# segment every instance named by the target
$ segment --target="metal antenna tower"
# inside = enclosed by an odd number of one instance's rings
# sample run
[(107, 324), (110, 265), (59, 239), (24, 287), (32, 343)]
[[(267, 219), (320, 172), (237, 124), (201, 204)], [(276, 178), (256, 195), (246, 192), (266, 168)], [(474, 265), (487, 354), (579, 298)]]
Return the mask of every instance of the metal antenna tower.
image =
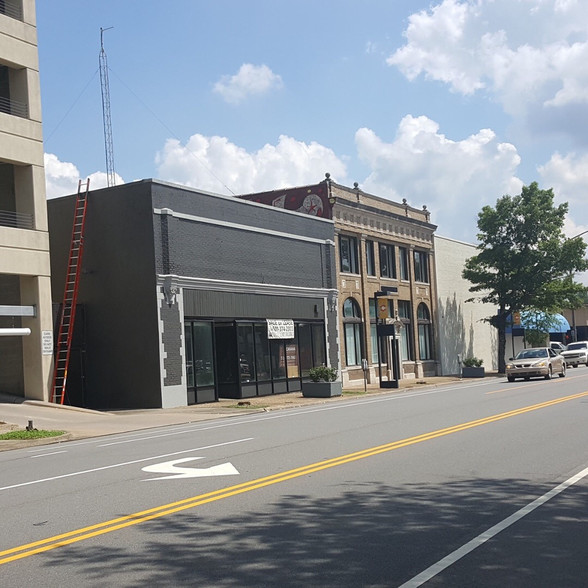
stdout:
[(99, 56), (99, 63), (101, 86), (104, 134), (106, 161), (107, 185), (109, 187), (116, 185), (116, 178), (114, 164), (114, 156), (112, 132), (110, 105), (110, 96), (107, 58), (103, 43), (103, 32), (114, 27), (102, 28), (101, 26), (100, 31), (101, 50)]

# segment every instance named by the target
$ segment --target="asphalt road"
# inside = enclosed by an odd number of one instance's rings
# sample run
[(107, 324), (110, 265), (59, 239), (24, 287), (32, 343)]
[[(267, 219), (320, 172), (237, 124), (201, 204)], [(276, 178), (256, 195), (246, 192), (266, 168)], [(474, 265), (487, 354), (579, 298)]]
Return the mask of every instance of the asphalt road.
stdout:
[(285, 410), (0, 453), (0, 505), (2, 516), (0, 539), (0, 587), (9, 586), (285, 586), (509, 586), (588, 586), (588, 368), (581, 368), (560, 379), (510, 383), (496, 379)]

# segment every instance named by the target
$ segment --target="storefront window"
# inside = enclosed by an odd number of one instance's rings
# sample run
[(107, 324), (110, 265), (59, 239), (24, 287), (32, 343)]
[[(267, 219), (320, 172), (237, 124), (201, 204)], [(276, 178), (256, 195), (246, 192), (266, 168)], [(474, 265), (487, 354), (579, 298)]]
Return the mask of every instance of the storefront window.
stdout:
[(192, 332), (191, 323), (187, 323), (184, 328), (185, 338), (186, 369), (187, 385), (188, 388), (193, 388), (195, 383), (194, 376), (193, 346), (192, 337)]
[(237, 367), (238, 362), (236, 341), (233, 324), (223, 323), (216, 323), (215, 328), (216, 355), (218, 382), (224, 384), (236, 384), (238, 380)]
[(312, 328), (311, 324), (300, 324), (298, 328), (299, 351), (300, 359), (300, 365), (302, 377), (306, 377), (309, 375), (309, 371), (313, 366), (312, 334)]
[(424, 303), (420, 303), (417, 309), (418, 330), (419, 346), (419, 356), (421, 360), (427, 360), (432, 359), (432, 344), (431, 327), (430, 314), (427, 307)]
[(314, 366), (326, 365), (326, 354), (324, 325), (322, 324), (313, 324), (312, 327), (313, 349), (313, 354)]
[(285, 348), (283, 340), (270, 340), (271, 355), (272, 379), (282, 379), (286, 378), (286, 363)]
[(347, 366), (356, 366), (361, 364), (362, 355), (361, 332), (362, 323), (361, 318), (361, 314), (358, 303), (350, 297), (344, 303), (343, 309), (346, 363)]
[[(241, 394), (260, 395), (290, 391), (299, 389), (301, 376), (307, 376), (312, 367), (326, 364), (325, 326), (323, 322), (295, 323), (294, 339), (269, 339), (267, 322), (253, 321), (218, 322), (201, 320), (187, 320), (184, 326), (186, 374), (188, 397), (200, 388), (213, 388), (219, 397), (239, 398)], [(275, 381), (281, 381), (280, 387), (275, 385)]]
[(255, 336), (255, 351), (257, 375), (258, 381), (266, 381), (271, 380), (271, 372), (270, 355), (269, 342), (267, 336), (267, 326), (264, 324), (255, 324), (254, 328)]
[(298, 346), (296, 341), (297, 340), (294, 339), (285, 341), (286, 360), (287, 366), (287, 378), (300, 378), (300, 372), (298, 358)]
[(193, 329), (194, 368), (196, 383), (196, 387), (213, 386), (215, 382), (214, 371), (214, 361), (212, 331), (212, 324), (208, 322), (193, 322)]
[(239, 369), (240, 377), (240, 381), (244, 383), (256, 380), (255, 371), (255, 351), (253, 333), (253, 324), (243, 325), (239, 324), (237, 328), (238, 338)]

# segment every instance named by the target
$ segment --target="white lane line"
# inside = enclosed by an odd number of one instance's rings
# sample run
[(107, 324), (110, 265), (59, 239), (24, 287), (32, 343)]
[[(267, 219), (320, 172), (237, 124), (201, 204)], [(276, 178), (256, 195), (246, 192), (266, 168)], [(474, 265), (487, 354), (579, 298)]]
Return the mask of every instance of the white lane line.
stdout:
[(253, 440), (253, 438), (242, 439), (185, 450), (181, 451), (124, 462), (76, 472), (73, 472), (43, 479), (34, 480), (27, 482), (0, 487), (0, 491), (41, 483), (52, 481), (65, 478), (77, 476), (110, 469), (158, 459), (190, 452), (201, 451), (207, 449), (215, 448)]
[(171, 432), (167, 433), (155, 434), (148, 436), (139, 437), (106, 443), (96, 446), (99, 447), (106, 447), (114, 445), (123, 444), (147, 440), (160, 438), (189, 433), (193, 432), (193, 429), (184, 430)]
[(443, 571), (479, 547), (547, 502), (584, 478), (588, 476), (588, 468), (586, 468), (522, 508), (502, 521), (487, 530), (420, 573), (399, 587), (400, 588), (417, 588)]
[(61, 450), (63, 451), (56, 451), (49, 453), (34, 455), (30, 456), (31, 459), (48, 456), (68, 452), (65, 450)]

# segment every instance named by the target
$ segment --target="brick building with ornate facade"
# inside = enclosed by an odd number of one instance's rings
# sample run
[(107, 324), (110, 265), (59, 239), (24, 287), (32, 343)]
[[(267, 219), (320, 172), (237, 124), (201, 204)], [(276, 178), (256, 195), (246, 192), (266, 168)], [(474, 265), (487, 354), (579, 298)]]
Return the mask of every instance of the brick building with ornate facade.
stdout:
[[(438, 374), (438, 347), (435, 330), (436, 304), (434, 242), (435, 225), (430, 223), (430, 214), (424, 205), (421, 209), (410, 206), (406, 201), (399, 203), (364, 192), (356, 185), (351, 188), (333, 182), (327, 173), (327, 179), (319, 184), (242, 196), (242, 198), (334, 220), (335, 224), (341, 370), (343, 384), (364, 378), (365, 372), (369, 382), (421, 377)], [(387, 295), (378, 302), (376, 292)]]

